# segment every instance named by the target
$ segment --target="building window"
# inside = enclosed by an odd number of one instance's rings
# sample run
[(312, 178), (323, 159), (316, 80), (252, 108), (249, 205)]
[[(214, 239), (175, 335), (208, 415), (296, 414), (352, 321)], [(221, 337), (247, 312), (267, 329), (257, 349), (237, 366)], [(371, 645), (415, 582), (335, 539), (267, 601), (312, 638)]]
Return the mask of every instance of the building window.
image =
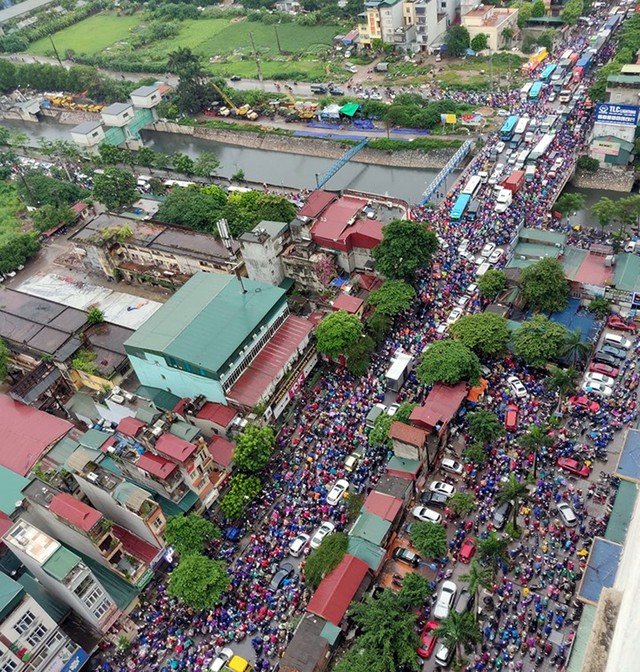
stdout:
[(27, 610), (17, 622), (13, 627), (16, 632), (20, 635), (27, 631), (35, 621), (36, 617), (31, 611)]
[(93, 612), (94, 616), (99, 619), (110, 609), (111, 603), (109, 599), (104, 599)]
[(86, 596), (83, 600), (86, 605), (91, 610), (97, 602), (101, 600), (104, 596), (103, 591), (99, 587), (95, 586)]
[(91, 587), (95, 586), (95, 582), (93, 580), (91, 576), (86, 576), (74, 590), (74, 592), (77, 596), (82, 597)]
[(161, 517), (157, 517), (157, 518), (153, 520), (152, 525), (155, 530), (159, 530), (162, 528), (163, 524), (163, 520)]
[(34, 646), (41, 641), (43, 637), (47, 634), (48, 630), (46, 626), (41, 623), (30, 633), (26, 640), (31, 646)]
[(14, 672), (18, 667), (18, 663), (12, 659), (8, 659), (0, 662), (0, 672)]

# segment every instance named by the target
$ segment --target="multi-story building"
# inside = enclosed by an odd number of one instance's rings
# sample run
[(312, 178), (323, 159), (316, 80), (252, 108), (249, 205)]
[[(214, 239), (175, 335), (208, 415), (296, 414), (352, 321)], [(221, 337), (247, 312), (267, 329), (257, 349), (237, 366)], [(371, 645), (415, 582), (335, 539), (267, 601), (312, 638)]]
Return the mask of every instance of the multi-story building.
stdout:
[(153, 577), (151, 566), (160, 559), (162, 551), (138, 538), (127, 530), (115, 525), (99, 511), (68, 493), (63, 492), (40, 480), (34, 479), (23, 491), (27, 504), (23, 513), (24, 518), (63, 543), (97, 562), (107, 569), (137, 588), (143, 588)]
[[(468, 12), (463, 11), (461, 23), (468, 29), (471, 39), (481, 33), (487, 35), (487, 46), (492, 51), (496, 51), (510, 44), (513, 36), (519, 33), (517, 21), (519, 10), (515, 8), (496, 7), (482, 4), (473, 6)], [(508, 28), (511, 36), (507, 39), (505, 32)]]
[(394, 44), (405, 47), (412, 41), (414, 33), (413, 23), (411, 22), (412, 14), (410, 7), (405, 11), (404, 6), (413, 4), (412, 0), (408, 2), (404, 0), (365, 0), (365, 12), (359, 15), (359, 23), (358, 28), (360, 45), (367, 47), (371, 47), (373, 40), (380, 40), (387, 44)]
[(60, 628), (58, 624), (36, 600), (26, 592), (23, 586), (4, 574), (0, 572), (0, 671), (5, 672), (75, 672), (81, 668), (88, 658), (87, 653), (80, 647)]
[(242, 254), (249, 279), (277, 286), (285, 279), (285, 273), (281, 255), (290, 239), (289, 223), (270, 221), (262, 221), (251, 231), (243, 233), (239, 239), (241, 246)]
[(441, 2), (439, 0), (416, 0), (413, 4), (413, 13), (415, 18), (416, 36), (416, 48), (420, 51), (427, 51), (431, 46), (442, 42), (446, 31), (450, 23), (447, 11), (448, 0)]
[(21, 517), (2, 537), (7, 547), (51, 594), (71, 609), (90, 626), (104, 635), (118, 619), (122, 613), (113, 599), (91, 569), (74, 553), (57, 541)]

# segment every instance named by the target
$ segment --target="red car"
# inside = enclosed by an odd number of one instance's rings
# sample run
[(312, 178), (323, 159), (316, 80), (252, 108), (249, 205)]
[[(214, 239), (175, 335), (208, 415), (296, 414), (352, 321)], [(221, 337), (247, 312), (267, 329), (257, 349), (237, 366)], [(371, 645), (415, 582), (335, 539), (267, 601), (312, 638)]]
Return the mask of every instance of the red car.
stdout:
[(588, 478), (590, 474), (591, 468), (572, 458), (564, 457), (560, 457), (557, 461), (557, 466), (573, 474), (582, 478)]
[(508, 405), (506, 409), (505, 418), (504, 424), (507, 431), (516, 431), (518, 424), (518, 407), (514, 405)]
[(429, 658), (433, 652), (437, 641), (437, 638), (433, 635), (433, 631), (438, 627), (438, 623), (431, 621), (426, 623), (420, 636), (421, 642), (417, 650), (418, 655), (422, 658)]
[(617, 377), (619, 373), (619, 369), (609, 365), (602, 363), (596, 362), (592, 362), (589, 368), (589, 371), (599, 373), (613, 378)]
[(575, 407), (582, 410), (587, 410), (592, 413), (598, 412), (600, 408), (600, 404), (596, 402), (591, 400), (584, 396), (574, 396), (570, 398), (570, 403)]
[(475, 541), (471, 538), (467, 538), (463, 543), (461, 548), (459, 554), (458, 560), (465, 564), (469, 564), (475, 553), (477, 549), (477, 545)]
[(608, 327), (614, 329), (632, 333), (637, 333), (637, 325), (633, 322), (625, 322), (624, 319), (617, 315), (613, 315), (609, 317), (609, 318), (607, 323)]

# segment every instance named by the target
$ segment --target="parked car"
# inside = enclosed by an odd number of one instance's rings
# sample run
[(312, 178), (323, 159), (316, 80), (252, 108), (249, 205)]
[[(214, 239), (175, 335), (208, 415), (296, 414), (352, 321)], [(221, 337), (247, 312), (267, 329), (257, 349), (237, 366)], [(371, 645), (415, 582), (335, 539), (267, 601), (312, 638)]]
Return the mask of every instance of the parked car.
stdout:
[(325, 537), (329, 535), (335, 531), (335, 523), (328, 521), (324, 521), (320, 526), (312, 538), (310, 542), (310, 546), (314, 549), (319, 547)]
[(430, 657), (434, 651), (437, 639), (433, 634), (433, 631), (439, 627), (437, 622), (429, 621), (425, 625), (420, 636), (421, 642), (417, 649), (417, 652), (420, 657), (426, 659)]
[(434, 618), (441, 620), (445, 619), (453, 605), (458, 590), (456, 584), (452, 581), (448, 580), (443, 582), (436, 604), (433, 610), (433, 614)]
[(417, 518), (422, 522), (441, 523), (443, 518), (441, 514), (434, 511), (426, 507), (422, 506), (416, 506), (412, 511), (413, 515)]
[(511, 375), (507, 377), (507, 383), (513, 392), (515, 396), (519, 399), (528, 398), (528, 393), (524, 385), (517, 376)]
[(400, 407), (400, 403), (394, 403), (389, 406), (387, 413), (390, 417), (393, 417), (397, 412)]
[(420, 564), (421, 558), (414, 552), (406, 548), (400, 547), (396, 547), (391, 555), (393, 559), (406, 564), (416, 567)]
[(441, 481), (434, 481), (430, 484), (429, 489), (430, 491), (436, 493), (440, 493), (450, 497), (455, 493), (455, 487), (448, 483)]
[(441, 509), (446, 509), (448, 505), (448, 501), (449, 497), (441, 493), (425, 491), (421, 493), (420, 500), (423, 505), (424, 505)]
[(514, 405), (508, 405), (506, 408), (504, 425), (507, 431), (513, 431), (517, 430), (518, 424), (518, 407)]
[(564, 524), (569, 527), (573, 527), (577, 525), (577, 517), (570, 505), (565, 502), (560, 502), (557, 506), (558, 512)]
[(601, 373), (589, 372), (585, 374), (585, 382), (591, 382), (589, 381), (597, 382), (604, 385), (611, 387), (613, 386), (615, 382), (614, 378), (608, 376)]
[(464, 470), (464, 465), (457, 461), (450, 458), (443, 458), (440, 467), (442, 471), (458, 475), (462, 474)]
[(484, 245), (484, 246), (480, 254), (481, 257), (488, 258), (493, 252), (496, 248), (496, 247), (495, 243), (489, 242)]
[(619, 361), (622, 361), (626, 359), (627, 354), (626, 350), (609, 344), (606, 344), (601, 347), (600, 352), (611, 356)]
[(504, 254), (504, 249), (500, 248), (496, 248), (491, 254), (488, 259), (489, 263), (493, 264), (497, 263)]
[(604, 363), (598, 362), (593, 362), (589, 367), (589, 372), (599, 373), (612, 378), (616, 378), (619, 373), (619, 369)]
[(449, 326), (453, 324), (462, 316), (464, 312), (461, 307), (455, 307), (451, 312), (447, 318), (446, 322)]
[(557, 466), (581, 478), (588, 478), (591, 471), (590, 467), (573, 458), (565, 457), (561, 457), (557, 459)]
[(613, 388), (609, 386), (599, 382), (590, 380), (586, 380), (583, 384), (582, 389), (586, 392), (590, 392), (599, 396), (606, 397), (610, 397), (613, 393)]
[(349, 487), (349, 482), (344, 479), (339, 479), (333, 486), (329, 492), (327, 496), (326, 500), (329, 505), (334, 505), (338, 503), (342, 498), (347, 491)]
[(294, 557), (299, 557), (310, 540), (310, 536), (301, 532), (289, 545), (289, 553)]
[(592, 413), (597, 413), (600, 409), (600, 404), (595, 401), (593, 401), (584, 396), (574, 396), (570, 398), (570, 404), (576, 408), (583, 410), (586, 410)]
[(346, 458), (344, 466), (347, 472), (352, 472), (358, 466), (360, 459), (360, 455), (356, 453), (352, 453)]
[(226, 647), (221, 649), (216, 657), (210, 665), (209, 669), (213, 672), (220, 672), (226, 664), (234, 655), (232, 649)]
[(448, 648), (445, 644), (440, 644), (436, 652), (434, 661), (439, 665), (443, 667), (448, 667), (453, 657), (454, 652), (454, 648)]
[(475, 554), (477, 549), (476, 541), (470, 538), (466, 538), (461, 547), (459, 552), (458, 559), (461, 562), (465, 564), (469, 564)]
[(612, 346), (618, 348), (622, 350), (627, 351), (631, 348), (632, 342), (628, 339), (620, 335), (609, 332), (604, 335), (603, 343), (607, 346)]
[(511, 502), (505, 502), (498, 506), (494, 512), (492, 521), (495, 528), (501, 530), (505, 525), (512, 511), (512, 506)]
[(455, 611), (460, 614), (464, 614), (471, 608), (472, 604), (472, 598), (470, 593), (467, 589), (463, 589), (458, 596), (455, 605)]
[(627, 322), (621, 317), (617, 315), (613, 315), (609, 317), (607, 322), (607, 326), (612, 329), (623, 331), (635, 334), (638, 330), (636, 323), (632, 321)]
[(619, 360), (611, 355), (601, 351), (596, 351), (593, 357), (594, 362), (598, 363), (602, 363), (610, 366), (614, 368), (619, 368), (620, 364)]
[(285, 562), (280, 565), (278, 570), (271, 580), (270, 584), (269, 586), (270, 590), (274, 591), (281, 587), (282, 584), (285, 580), (293, 575), (295, 570), (294, 566), (291, 563)]

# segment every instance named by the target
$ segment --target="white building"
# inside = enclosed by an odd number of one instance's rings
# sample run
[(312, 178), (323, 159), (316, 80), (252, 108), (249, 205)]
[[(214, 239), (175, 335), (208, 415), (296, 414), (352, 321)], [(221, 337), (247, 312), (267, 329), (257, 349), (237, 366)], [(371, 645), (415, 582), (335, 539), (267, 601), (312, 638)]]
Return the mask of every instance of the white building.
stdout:
[(113, 127), (123, 127), (132, 121), (134, 114), (133, 104), (129, 103), (114, 103), (102, 110), (101, 115), (105, 125)]
[(71, 129), (72, 138), (76, 144), (85, 147), (93, 147), (98, 145), (104, 138), (104, 129), (102, 123), (98, 121), (88, 121), (82, 123)]

